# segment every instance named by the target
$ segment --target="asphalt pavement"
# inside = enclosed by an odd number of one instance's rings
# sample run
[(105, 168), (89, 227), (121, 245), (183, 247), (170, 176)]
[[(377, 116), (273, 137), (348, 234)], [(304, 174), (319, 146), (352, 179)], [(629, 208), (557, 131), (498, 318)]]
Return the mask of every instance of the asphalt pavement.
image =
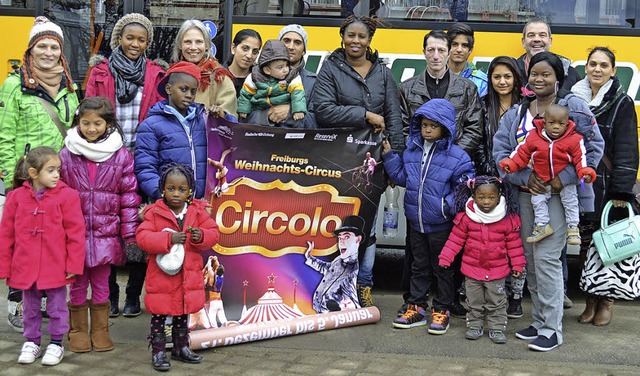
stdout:
[[(378, 323), (199, 351), (205, 360), (201, 364), (195, 365), (173, 362), (170, 374), (195, 375), (432, 375), (640, 375), (640, 359), (637, 346), (640, 330), (638, 302), (615, 302), (613, 322), (605, 328), (578, 324), (577, 319), (584, 306), (584, 296), (576, 289), (569, 292), (575, 303), (573, 308), (565, 310), (564, 325), (565, 344), (550, 352), (541, 353), (528, 350), (527, 342), (515, 338), (515, 332), (529, 326), (530, 300), (524, 297), (524, 317), (509, 321), (507, 332), (508, 341), (506, 345), (494, 345), (486, 335), (475, 342), (464, 338), (465, 320), (452, 318), (450, 330), (442, 336), (429, 335), (425, 327), (402, 330), (393, 328), (391, 323), (402, 301), (400, 292), (393, 286), (378, 286), (372, 295), (381, 313), (381, 319)], [(63, 362), (55, 367), (42, 366), (39, 362), (29, 365), (17, 365), (17, 358), (23, 341), (21, 334), (14, 331), (5, 320), (7, 310), (6, 299), (0, 300), (0, 375), (147, 375), (157, 373), (150, 367), (150, 353), (146, 340), (150, 317), (146, 312), (136, 318), (119, 317), (110, 320), (112, 337), (117, 347), (111, 352), (75, 354), (67, 350)], [(6, 297), (7, 289), (4, 285), (0, 287), (0, 297)], [(118, 276), (124, 291), (125, 273)], [(377, 260), (377, 264), (389, 267), (389, 262)], [(46, 345), (49, 338), (45, 336), (42, 341)]]

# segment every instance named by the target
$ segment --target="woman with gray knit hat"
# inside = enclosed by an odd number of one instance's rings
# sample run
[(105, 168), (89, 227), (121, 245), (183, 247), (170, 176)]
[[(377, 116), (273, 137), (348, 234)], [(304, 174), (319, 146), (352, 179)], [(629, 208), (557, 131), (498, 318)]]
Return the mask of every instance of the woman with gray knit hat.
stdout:
[(196, 97), (195, 102), (204, 104), (209, 113), (214, 116), (224, 117), (235, 122), (237, 118), (237, 100), (233, 74), (221, 65), (211, 53), (212, 45), (210, 35), (204, 24), (198, 20), (186, 20), (182, 24), (177, 34), (174, 44), (172, 58), (173, 62), (186, 61), (196, 64), (201, 70), (201, 78)]
[[(29, 35), (29, 40), (20, 69), (10, 74), (0, 89), (0, 101), (3, 105), (0, 109), (0, 170), (7, 190), (11, 188), (15, 167), (19, 159), (23, 157), (27, 146), (32, 149), (39, 146), (49, 146), (58, 151), (64, 146), (63, 141), (67, 130), (71, 125), (74, 113), (78, 104), (77, 89), (71, 77), (63, 51), (64, 36), (61, 28), (44, 17), (37, 17)], [(16, 330), (22, 332), (22, 296), (19, 290), (9, 289), (9, 323)]]
[[(99, 96), (108, 97), (115, 109), (117, 122), (124, 131), (124, 144), (132, 152), (135, 145), (137, 127), (145, 118), (150, 108), (162, 99), (157, 90), (157, 86), (164, 76), (164, 70), (160, 65), (146, 58), (146, 52), (153, 39), (154, 32), (151, 21), (142, 14), (133, 13), (123, 16), (114, 27), (110, 42), (112, 53), (108, 59), (98, 56), (92, 57), (92, 61), (98, 61), (91, 71), (87, 84), (85, 97)], [(135, 317), (141, 314), (140, 299), (146, 271), (146, 264), (137, 260), (129, 260), (129, 278), (126, 290), (126, 298), (123, 313), (124, 317)], [(110, 280), (110, 317), (117, 317), (119, 313), (119, 287), (116, 281), (116, 271), (113, 265)], [(141, 253), (136, 246), (130, 245), (127, 254)]]

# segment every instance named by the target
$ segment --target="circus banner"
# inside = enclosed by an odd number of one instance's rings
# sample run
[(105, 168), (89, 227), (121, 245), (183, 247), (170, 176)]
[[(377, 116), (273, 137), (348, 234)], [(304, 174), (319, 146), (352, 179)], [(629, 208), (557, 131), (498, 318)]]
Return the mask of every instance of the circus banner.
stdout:
[[(208, 122), (208, 146), (207, 197), (212, 206), (212, 214), (220, 229), (220, 242), (210, 251), (203, 254), (204, 262), (203, 273), (207, 303), (202, 311), (191, 316), (192, 348), (211, 347), (216, 338), (227, 338), (229, 333), (250, 333), (257, 326), (275, 322), (306, 322), (316, 315), (360, 309), (356, 288), (358, 264), (367, 243), (381, 194), (387, 185), (380, 157), (382, 135), (373, 133), (370, 129), (291, 129), (232, 123), (211, 117)], [(355, 314), (344, 317), (362, 318), (365, 323), (380, 315)], [(222, 339), (217, 345), (235, 343)]]

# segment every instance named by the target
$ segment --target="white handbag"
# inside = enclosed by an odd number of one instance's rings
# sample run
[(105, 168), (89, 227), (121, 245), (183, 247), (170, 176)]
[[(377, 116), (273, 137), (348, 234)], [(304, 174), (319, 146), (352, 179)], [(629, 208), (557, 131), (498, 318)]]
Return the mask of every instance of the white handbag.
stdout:
[[(184, 253), (185, 253), (183, 244), (174, 244), (168, 254), (160, 254), (156, 256), (156, 261), (160, 269), (165, 273), (169, 275), (175, 275), (181, 270), (184, 260)], [(174, 233), (178, 231), (169, 228), (165, 228), (161, 231)]]

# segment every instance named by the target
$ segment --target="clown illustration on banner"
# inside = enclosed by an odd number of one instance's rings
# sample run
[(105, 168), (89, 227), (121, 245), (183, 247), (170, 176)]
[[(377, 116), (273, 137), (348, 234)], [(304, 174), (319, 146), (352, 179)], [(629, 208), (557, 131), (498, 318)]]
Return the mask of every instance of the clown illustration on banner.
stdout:
[[(290, 129), (231, 123), (223, 119), (210, 117), (208, 121), (208, 163), (206, 196), (212, 207), (212, 215), (218, 224), (221, 235), (219, 243), (210, 251), (203, 253), (203, 276), (207, 303), (202, 311), (190, 317), (192, 348), (213, 347), (278, 336), (364, 323), (379, 319), (377, 310), (360, 309), (356, 287), (359, 257), (364, 250), (386, 182), (380, 156), (382, 135), (374, 133), (369, 129)], [(249, 334), (238, 334), (247, 328), (264, 328)], [(309, 320), (316, 316), (318, 321), (313, 325)], [(265, 325), (272, 325), (274, 329), (264, 330)], [(277, 327), (286, 322), (290, 327)]]

